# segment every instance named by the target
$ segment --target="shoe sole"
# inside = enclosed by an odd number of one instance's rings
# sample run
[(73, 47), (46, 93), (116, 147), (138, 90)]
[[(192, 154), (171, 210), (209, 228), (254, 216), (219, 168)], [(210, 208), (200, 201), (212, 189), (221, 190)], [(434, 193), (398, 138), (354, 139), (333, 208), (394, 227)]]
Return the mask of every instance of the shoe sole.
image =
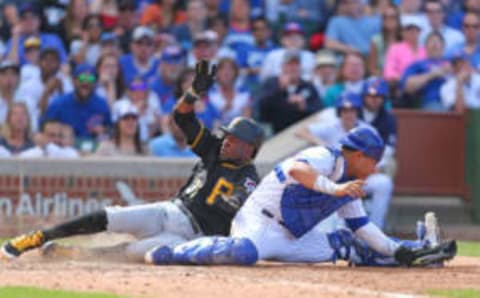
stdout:
[[(441, 264), (443, 265), (443, 262), (448, 261), (452, 259), (456, 256), (457, 250), (457, 246), (455, 241), (448, 241), (441, 244), (437, 247), (432, 249), (432, 252), (424, 256), (420, 257), (414, 262), (413, 266), (423, 266), (423, 267), (432, 265), (433, 266), (437, 266)], [(439, 252), (435, 252), (436, 249)]]
[(5, 249), (5, 245), (2, 245), (0, 248), (0, 259), (9, 261), (10, 260), (16, 259), (19, 256), (10, 253)]

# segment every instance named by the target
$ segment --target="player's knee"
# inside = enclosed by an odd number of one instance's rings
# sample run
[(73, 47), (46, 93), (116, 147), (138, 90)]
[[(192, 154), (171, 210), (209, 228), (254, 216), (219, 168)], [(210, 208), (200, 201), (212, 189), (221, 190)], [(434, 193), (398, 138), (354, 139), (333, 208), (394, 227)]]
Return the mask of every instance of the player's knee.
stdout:
[(232, 256), (235, 264), (244, 265), (252, 265), (256, 263), (258, 259), (258, 252), (254, 244), (250, 239), (246, 238), (234, 238), (231, 249), (232, 249)]

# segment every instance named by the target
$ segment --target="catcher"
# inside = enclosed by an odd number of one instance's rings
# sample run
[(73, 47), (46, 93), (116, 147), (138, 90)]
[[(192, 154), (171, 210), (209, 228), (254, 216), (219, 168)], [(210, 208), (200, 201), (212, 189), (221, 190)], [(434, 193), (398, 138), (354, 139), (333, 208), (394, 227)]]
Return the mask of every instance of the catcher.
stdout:
[(263, 129), (251, 119), (240, 117), (232, 120), (228, 127), (222, 127), (224, 137), (215, 136), (199, 122), (194, 113), (194, 102), (206, 93), (213, 83), (216, 69), (214, 65), (211, 69), (208, 61), (200, 61), (196, 66), (192, 88), (181, 97), (174, 110), (174, 119), (185, 135), (190, 147), (201, 159), (194, 167), (191, 176), (175, 197), (169, 201), (126, 207), (113, 206), (80, 217), (51, 228), (34, 231), (14, 238), (3, 245), (0, 250), (0, 256), (10, 259), (17, 257), (26, 251), (40, 247), (49, 241), (70, 236), (95, 233), (105, 231), (131, 234), (139, 240), (96, 252), (119, 252), (133, 260), (142, 260), (146, 251), (158, 245), (175, 245), (205, 235), (228, 235), (232, 218), (259, 181), (256, 169), (252, 162), (264, 139)]
[[(359, 127), (352, 130), (340, 141), (342, 145), (341, 150), (320, 146), (306, 149), (278, 164), (262, 181), (245, 203), (234, 218), (230, 237), (203, 237), (173, 247), (157, 247), (148, 252), (145, 257), (146, 262), (159, 265), (168, 264), (226, 264), (251, 265), (260, 260), (271, 260), (306, 263), (335, 261), (339, 259), (349, 261), (357, 265), (371, 266), (426, 265), (441, 263), (454, 257), (456, 253), (456, 241), (447, 241), (439, 243), (435, 234), (437, 229), (436, 220), (426, 225), (428, 238), (420, 241), (400, 241), (388, 237), (376, 226), (370, 222), (360, 199), (365, 195), (363, 187), (364, 179), (373, 173), (384, 151), (384, 142), (373, 128)], [(329, 232), (322, 230), (318, 224), (335, 212), (344, 219), (348, 228)]]

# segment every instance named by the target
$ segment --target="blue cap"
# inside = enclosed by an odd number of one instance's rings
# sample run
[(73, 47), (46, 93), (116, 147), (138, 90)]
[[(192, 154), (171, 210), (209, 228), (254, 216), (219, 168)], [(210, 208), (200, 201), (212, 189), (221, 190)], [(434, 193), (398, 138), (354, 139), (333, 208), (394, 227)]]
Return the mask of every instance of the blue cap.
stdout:
[(468, 55), (462, 50), (464, 49), (458, 49), (449, 53), (446, 58), (449, 60), (454, 61), (462, 60), (466, 60), (468, 59)]
[(382, 158), (384, 149), (384, 143), (377, 131), (373, 128), (363, 126), (352, 129), (345, 137), (340, 140), (340, 144), (362, 152), (365, 155), (374, 159), (378, 162)]
[(87, 73), (95, 75), (95, 69), (91, 66), (89, 64), (83, 63), (81, 64), (76, 65), (73, 74), (75, 77), (81, 74), (86, 73)]
[(304, 31), (302, 27), (299, 23), (295, 22), (290, 22), (284, 25), (283, 32), (284, 35), (293, 33), (302, 34), (304, 33)]
[(31, 13), (38, 16), (39, 14), (39, 12), (38, 7), (31, 3), (25, 3), (21, 5), (19, 11), (20, 16), (22, 16), (22, 17), (27, 13)]
[(161, 56), (161, 60), (164, 62), (171, 63), (179, 63), (182, 59), (183, 57), (183, 53), (180, 47), (173, 45), (169, 46), (167, 46), (163, 51)]
[(116, 42), (118, 41), (118, 39), (116, 35), (112, 32), (105, 32), (101, 34), (100, 41), (101, 43)]
[(343, 93), (337, 98), (336, 105), (337, 110), (344, 108), (355, 108), (357, 109), (361, 108), (361, 98), (357, 94), (351, 93)]
[(372, 78), (368, 80), (367, 81), (365, 85), (364, 84), (363, 96), (368, 95), (387, 97), (388, 97), (389, 92), (389, 88), (388, 83), (384, 80), (380, 78)]

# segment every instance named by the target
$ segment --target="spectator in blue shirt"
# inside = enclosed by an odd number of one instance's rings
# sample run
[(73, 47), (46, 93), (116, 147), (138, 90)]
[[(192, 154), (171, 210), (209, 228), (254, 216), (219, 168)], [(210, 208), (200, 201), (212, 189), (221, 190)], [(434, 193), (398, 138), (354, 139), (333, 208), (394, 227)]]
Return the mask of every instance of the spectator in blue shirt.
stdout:
[(238, 62), (241, 68), (246, 69), (247, 76), (246, 77), (246, 84), (252, 93), (259, 87), (259, 74), (262, 64), (266, 57), (275, 47), (271, 39), (271, 32), (266, 19), (262, 17), (258, 17), (251, 21), (251, 25), (252, 33), (255, 39), (255, 44), (238, 55)]
[(480, 32), (480, 18), (478, 14), (470, 12), (467, 12), (463, 20), (463, 31), (465, 38), (465, 42), (455, 45), (447, 54), (447, 56), (451, 56), (454, 54), (462, 53), (469, 59), (471, 64), (476, 68), (480, 68), (480, 44), (479, 40)]
[(175, 26), (172, 30), (172, 34), (173, 34), (180, 45), (185, 51), (189, 51), (193, 45), (192, 41), (193, 41), (195, 35), (205, 30), (206, 30), (206, 9), (204, 1), (200, 0), (192, 0), (187, 3), (186, 11), (187, 19), (185, 23), (180, 25)]
[(403, 105), (409, 107), (419, 107), (426, 110), (432, 110), (437, 111), (446, 109), (441, 105), (440, 94), (440, 89), (447, 77), (451, 72), (452, 68), (449, 62), (443, 58), (443, 54), (445, 45), (445, 41), (440, 33), (433, 31), (427, 38), (426, 44), (427, 58), (414, 63), (407, 68), (400, 82), (400, 86), (404, 93), (402, 100)]
[(175, 83), (183, 67), (184, 57), (181, 49), (177, 46), (172, 45), (165, 48), (162, 53), (161, 60), (159, 67), (158, 73), (150, 84), (150, 88), (156, 93), (162, 104), (164, 104), (173, 94)]
[(132, 53), (123, 55), (120, 59), (120, 63), (123, 75), (126, 82), (131, 82), (134, 78), (139, 77), (148, 82), (152, 80), (157, 70), (159, 63), (157, 59), (153, 57), (153, 44), (154, 32), (149, 28), (144, 26), (140, 26), (134, 29), (132, 36), (132, 40), (130, 44), (131, 52)]
[(468, 13), (476, 14), (476, 15), (480, 14), (480, 2), (476, 0), (472, 0), (456, 1), (452, 0), (451, 2), (452, 6), (461, 2), (463, 3), (461, 9), (456, 9), (452, 11), (452, 9), (448, 9), (448, 14), (446, 20), (446, 24), (451, 27), (457, 30), (462, 30), (464, 17)]
[(19, 23), (12, 28), (12, 38), (8, 41), (7, 46), (8, 59), (22, 64), (26, 63), (24, 43), (25, 39), (31, 36), (37, 36), (41, 42), (41, 48), (55, 48), (59, 51), (62, 63), (67, 62), (67, 55), (62, 40), (55, 34), (42, 33), (39, 31), (41, 23), (38, 10), (32, 4), (26, 3), (21, 7), (20, 12), (21, 19)]
[(250, 7), (249, 0), (232, 0), (231, 2), (229, 20), (229, 26), (227, 34), (222, 43), (236, 52), (236, 56), (238, 57), (240, 53), (245, 52), (249, 48), (253, 46), (255, 42), (255, 40), (252, 34), (250, 26)]
[(58, 97), (48, 106), (46, 113), (43, 118), (45, 120), (55, 120), (69, 125), (73, 127), (76, 136), (80, 138), (93, 140), (97, 137), (103, 135), (111, 125), (111, 117), (109, 108), (106, 99), (97, 95), (94, 91), (96, 80), (95, 72), (93, 68), (87, 64), (80, 64), (75, 67), (73, 74), (74, 80), (74, 91)]
[(377, 16), (364, 16), (364, 5), (362, 0), (341, 0), (341, 4), (343, 4), (345, 15), (338, 15), (331, 18), (327, 26), (325, 46), (332, 50), (341, 52), (345, 54), (353, 52), (359, 52), (363, 55), (368, 55), (370, 48), (370, 41), (374, 35), (378, 33), (380, 29), (380, 18)]
[(169, 130), (162, 135), (155, 138), (151, 140), (149, 144), (149, 148), (151, 155), (158, 157), (167, 158), (195, 158), (196, 156), (190, 149), (187, 145), (185, 137), (182, 131), (178, 127), (172, 117), (169, 117), (168, 124)]

